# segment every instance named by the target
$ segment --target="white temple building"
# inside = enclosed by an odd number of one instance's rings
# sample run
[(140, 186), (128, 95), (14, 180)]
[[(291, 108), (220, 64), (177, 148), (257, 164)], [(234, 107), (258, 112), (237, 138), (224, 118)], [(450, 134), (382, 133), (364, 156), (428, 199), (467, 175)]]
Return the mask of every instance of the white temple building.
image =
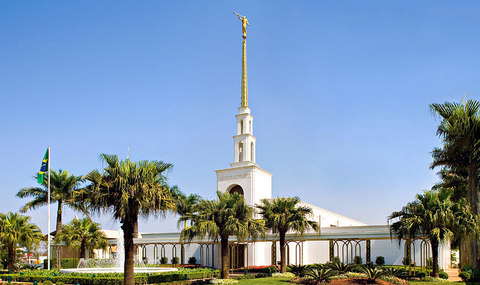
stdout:
[[(431, 255), (429, 243), (421, 239), (415, 240), (405, 246), (405, 241), (399, 243), (395, 238), (391, 238), (388, 225), (367, 225), (362, 222), (327, 210), (310, 204), (306, 202), (301, 202), (313, 209), (313, 214), (310, 219), (318, 222), (320, 226), (320, 232), (310, 231), (301, 236), (292, 233), (287, 235), (287, 264), (300, 264), (325, 263), (337, 257), (344, 262), (352, 263), (355, 256), (361, 256), (363, 263), (374, 262), (377, 256), (383, 256), (386, 264), (393, 264), (400, 265), (407, 253), (411, 253), (413, 263), (425, 266), (425, 262)], [(252, 207), (259, 203), (261, 199), (272, 199), (272, 173), (265, 170), (256, 162), (256, 138), (254, 134), (254, 119), (248, 104), (246, 50), (246, 31), (244, 31), (243, 44), (241, 103), (235, 118), (235, 127), (233, 139), (233, 161), (228, 168), (216, 170), (217, 182), (217, 190), (222, 192), (239, 193), (244, 195), (246, 203)], [(174, 256), (179, 257), (182, 263), (186, 263), (189, 257), (195, 256), (198, 263), (207, 266), (218, 267), (220, 263), (220, 253), (217, 241), (207, 240), (194, 240), (188, 243), (181, 242), (179, 233), (143, 233), (134, 241), (138, 248), (139, 259), (149, 263), (159, 263), (160, 258), (166, 256), (170, 259)], [(231, 237), (230, 248), (231, 252), (230, 263), (230, 268), (237, 268), (254, 265), (269, 265), (276, 264), (280, 261), (279, 244), (277, 235), (268, 234), (264, 239), (237, 241)], [(444, 268), (450, 267), (450, 244), (444, 244), (439, 251), (439, 267)]]

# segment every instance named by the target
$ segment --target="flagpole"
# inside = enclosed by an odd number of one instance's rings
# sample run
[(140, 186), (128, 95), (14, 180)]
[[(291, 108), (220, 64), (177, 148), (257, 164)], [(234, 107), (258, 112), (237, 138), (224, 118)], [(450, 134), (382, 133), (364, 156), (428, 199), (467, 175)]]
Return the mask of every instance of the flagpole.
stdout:
[(47, 200), (48, 216), (47, 229), (48, 227), (47, 242), (47, 268), (49, 271), (51, 267), (50, 262), (51, 262), (50, 241), (51, 237), (50, 234), (51, 230), (50, 213), (50, 145), (48, 148), (48, 161), (47, 159), (48, 167), (48, 172), (47, 189), (48, 187), (47, 194)]

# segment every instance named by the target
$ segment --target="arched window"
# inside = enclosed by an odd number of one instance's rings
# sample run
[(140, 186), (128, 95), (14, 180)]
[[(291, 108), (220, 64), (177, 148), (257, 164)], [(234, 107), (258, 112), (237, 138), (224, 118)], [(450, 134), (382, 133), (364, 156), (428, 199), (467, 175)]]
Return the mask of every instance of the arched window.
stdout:
[(238, 194), (243, 196), (244, 194), (243, 188), (241, 186), (237, 185), (235, 185), (235, 186), (231, 188), (228, 192), (231, 194), (237, 193)]
[(239, 162), (242, 162), (243, 161), (243, 157), (244, 149), (243, 142), (239, 142), (238, 152), (239, 156)]
[(254, 159), (254, 144), (255, 143), (251, 142), (251, 147), (250, 151), (251, 157), (250, 159), (253, 163)]
[(244, 128), (243, 125), (244, 125), (243, 120), (241, 120), (240, 125), (240, 134), (243, 134), (244, 130), (242, 129)]

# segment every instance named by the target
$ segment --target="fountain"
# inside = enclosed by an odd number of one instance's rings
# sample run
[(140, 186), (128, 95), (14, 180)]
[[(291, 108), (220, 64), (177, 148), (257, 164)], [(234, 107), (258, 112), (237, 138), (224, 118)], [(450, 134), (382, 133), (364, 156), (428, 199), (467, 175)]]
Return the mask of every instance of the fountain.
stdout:
[[(123, 273), (124, 271), (125, 254), (124, 249), (123, 231), (121, 229), (119, 232), (119, 238), (117, 239), (115, 257), (112, 259), (80, 259), (77, 268), (69, 269), (61, 269), (60, 272), (67, 273)], [(169, 267), (134, 267), (134, 273), (159, 273), (173, 271), (177, 271), (177, 268)]]

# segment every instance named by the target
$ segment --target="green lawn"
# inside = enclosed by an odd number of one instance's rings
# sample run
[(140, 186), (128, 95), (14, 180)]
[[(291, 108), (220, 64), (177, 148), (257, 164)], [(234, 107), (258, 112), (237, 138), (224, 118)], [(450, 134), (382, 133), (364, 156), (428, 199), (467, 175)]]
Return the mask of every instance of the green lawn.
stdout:
[[(239, 280), (239, 284), (273, 284), (280, 285), (280, 284), (284, 285), (289, 284), (288, 282), (289, 278), (257, 278), (255, 279), (249, 279)], [(442, 283), (434, 282), (409, 282), (410, 284), (415, 285), (430, 285), (441, 284), (450, 285), (448, 284), (455, 285), (465, 285), (465, 283), (461, 282)]]

